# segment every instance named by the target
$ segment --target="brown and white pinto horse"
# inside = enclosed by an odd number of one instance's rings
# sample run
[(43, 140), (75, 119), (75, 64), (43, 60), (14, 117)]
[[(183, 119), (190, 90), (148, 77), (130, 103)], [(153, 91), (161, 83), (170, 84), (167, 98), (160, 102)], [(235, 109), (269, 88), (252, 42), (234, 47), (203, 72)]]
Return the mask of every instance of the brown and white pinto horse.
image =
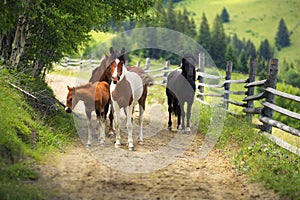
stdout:
[[(124, 47), (121, 51), (114, 50), (111, 46), (110, 51), (110, 55), (105, 55), (105, 56), (102, 60), (100, 66), (94, 69), (92, 73), (92, 75), (89, 81), (89, 82), (104, 81), (108, 82), (110, 85), (111, 81), (112, 76), (110, 68), (110, 63), (112, 63), (117, 58), (124, 63), (126, 62), (125, 51)], [(147, 95), (148, 87), (148, 86), (152, 86), (154, 82), (153, 78), (146, 73), (143, 69), (135, 66), (128, 66), (125, 68), (129, 71), (134, 72), (138, 74), (142, 80), (143, 84), (143, 93), (141, 98), (139, 101), (144, 111), (145, 109), (145, 103)], [(110, 127), (109, 136), (113, 134), (112, 122), (113, 120), (113, 110), (112, 108), (109, 115), (110, 123)]]
[(111, 99), (113, 103), (114, 113), (114, 118), (116, 130), (116, 140), (115, 144), (117, 147), (120, 146), (120, 111), (122, 107), (127, 115), (126, 119), (126, 123), (128, 134), (128, 144), (129, 150), (134, 150), (133, 140), (132, 133), (132, 117), (133, 107), (136, 102), (140, 103), (139, 104), (139, 126), (140, 132), (139, 137), (141, 144), (143, 141), (143, 133), (142, 129), (143, 123), (143, 115), (145, 107), (145, 101), (147, 97), (143, 96), (144, 92), (143, 88), (144, 88), (143, 82), (141, 78), (137, 73), (128, 71), (124, 64), (124, 60), (117, 58), (110, 65), (109, 69), (111, 73), (111, 80), (110, 89)]
[(91, 114), (92, 110), (96, 112), (99, 125), (99, 132), (100, 144), (105, 144), (105, 124), (106, 116), (108, 111), (110, 98), (109, 85), (108, 83), (103, 81), (103, 82), (88, 83), (80, 86), (75, 87), (71, 87), (67, 86), (69, 91), (67, 95), (66, 104), (65, 108), (66, 112), (71, 113), (74, 108), (80, 100), (84, 102), (86, 115), (87, 116), (88, 134), (87, 146), (91, 146), (92, 135)]

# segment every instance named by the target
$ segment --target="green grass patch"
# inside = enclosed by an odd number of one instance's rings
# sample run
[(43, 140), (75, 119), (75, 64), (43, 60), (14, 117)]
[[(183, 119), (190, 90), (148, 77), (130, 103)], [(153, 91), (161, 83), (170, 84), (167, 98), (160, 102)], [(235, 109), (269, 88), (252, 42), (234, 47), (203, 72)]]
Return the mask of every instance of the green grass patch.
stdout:
[[(76, 131), (72, 117), (66, 114), (63, 109), (56, 105), (58, 111), (52, 108), (53, 104), (47, 104), (48, 99), (44, 96), (52, 97), (53, 93), (42, 80), (35, 80), (20, 74), (11, 74), (3, 68), (0, 72), (0, 120), (1, 124), (0, 129), (0, 195), (2, 199), (44, 199), (48, 193), (34, 184), (34, 181), (38, 179), (39, 175), (35, 170), (33, 166), (38, 162), (42, 162), (48, 152), (54, 152), (63, 151), (66, 146), (75, 138)], [(13, 82), (13, 83), (39, 97), (40, 100), (32, 99), (11, 86), (6, 81)]]
[[(299, 38), (300, 36), (300, 26), (296, 27), (297, 23), (299, 23), (300, 13), (296, 11), (300, 5), (300, 1), (292, 0), (284, 2), (281, 0), (275, 0), (271, 3), (268, 1), (244, 0), (243, 1), (231, 0), (222, 1), (216, 0), (186, 0), (175, 4), (177, 9), (182, 9), (184, 5), (188, 11), (192, 13), (195, 20), (198, 32), (201, 23), (202, 13), (205, 13), (211, 30), (212, 28), (214, 19), (217, 14), (221, 14), (222, 9), (225, 7), (229, 14), (230, 18), (230, 23), (224, 23), (224, 29), (227, 36), (231, 36), (236, 33), (240, 39), (249, 39), (254, 42), (257, 50), (260, 44), (264, 39), (268, 39), (273, 48), (275, 45), (275, 37), (278, 30), (279, 21), (282, 17), (285, 20), (288, 30), (293, 32), (290, 37), (291, 41), (291, 46), (283, 49), (275, 54), (275, 57), (280, 59), (281, 63), (285, 57), (289, 63), (298, 59), (300, 42)], [(282, 72), (279, 67), (279, 72)]]
[(252, 181), (257, 182), (262, 182), (266, 188), (270, 188), (279, 194), (282, 199), (297, 199), (300, 195), (299, 184), (300, 186), (300, 160), (299, 156), (288, 151), (278, 146), (260, 134), (252, 127), (248, 124), (246, 119), (244, 118), (227, 115), (221, 136), (217, 145), (217, 147), (222, 148), (229, 145), (229, 148), (232, 143), (237, 143), (240, 147), (240, 151), (235, 153), (234, 158), (234, 163), (239, 172), (249, 175)]

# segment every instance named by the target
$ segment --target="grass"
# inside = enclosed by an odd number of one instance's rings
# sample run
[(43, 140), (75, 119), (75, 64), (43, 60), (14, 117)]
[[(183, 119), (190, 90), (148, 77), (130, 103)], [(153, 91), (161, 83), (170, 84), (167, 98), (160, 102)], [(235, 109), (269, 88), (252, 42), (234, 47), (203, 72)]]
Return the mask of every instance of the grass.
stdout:
[[(275, 37), (278, 30), (279, 21), (282, 17), (285, 21), (288, 29), (291, 32), (299, 22), (300, 14), (297, 10), (300, 5), (300, 1), (294, 0), (285, 1), (277, 0), (271, 1), (243, 0), (228, 0), (224, 1), (216, 0), (186, 0), (176, 4), (176, 8), (180, 9), (184, 6), (193, 14), (198, 30), (201, 22), (202, 13), (204, 12), (208, 20), (211, 30), (215, 16), (220, 13), (225, 6), (230, 16), (230, 22), (223, 25), (227, 36), (232, 36), (235, 32), (239, 38), (253, 41), (258, 50), (261, 41), (268, 39), (272, 47), (275, 47)], [(300, 42), (299, 38), (300, 36), (300, 26), (298, 26), (290, 37), (291, 41), (291, 46), (283, 49), (275, 54), (275, 57), (279, 59), (280, 61), (286, 58), (288, 62), (294, 61), (298, 59)]]
[[(274, 143), (270, 141), (264, 136), (260, 134), (249, 124), (245, 118), (241, 117), (236, 117), (228, 114), (225, 119), (224, 125), (217, 144), (216, 143), (217, 148), (231, 148), (233, 143), (238, 145), (238, 151), (231, 151), (229, 156), (232, 156), (235, 167), (238, 172), (246, 174), (250, 177), (250, 181), (263, 183), (266, 188), (272, 189), (277, 193), (278, 193), (281, 199), (299, 199), (300, 193), (299, 187), (300, 183), (300, 160), (299, 156), (288, 151), (278, 146)], [(207, 134), (208, 128), (208, 124), (210, 123), (211, 109), (207, 106), (201, 105), (200, 112), (201, 127), (199, 127), (202, 133)]]
[[(0, 195), (1, 199), (44, 199), (49, 193), (33, 183), (39, 178), (39, 175), (33, 166), (37, 163), (42, 163), (45, 156), (48, 152), (55, 153), (63, 150), (66, 145), (71, 142), (75, 135), (76, 131), (71, 117), (65, 114), (63, 108), (56, 111), (44, 110), (36, 111), (37, 107), (32, 108), (32, 100), (27, 97), (6, 83), (5, 80), (20, 82), (20, 77), (24, 83), (23, 88), (31, 84), (36, 81), (26, 79), (22, 74), (21, 76), (14, 74), (14, 76), (10, 75), (3, 68), (0, 72), (0, 120), (1, 122), (0, 131)], [(34, 85), (37, 85), (35, 89), (39, 88), (38, 92), (49, 90), (37, 81)], [(39, 103), (35, 102), (36, 106)]]

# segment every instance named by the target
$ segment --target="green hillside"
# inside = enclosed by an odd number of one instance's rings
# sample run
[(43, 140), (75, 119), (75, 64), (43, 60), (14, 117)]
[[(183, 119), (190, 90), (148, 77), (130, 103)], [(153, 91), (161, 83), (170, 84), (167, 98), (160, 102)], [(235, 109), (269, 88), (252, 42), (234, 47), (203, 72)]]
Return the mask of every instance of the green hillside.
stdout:
[(281, 50), (280, 52), (276, 52), (275, 57), (281, 60), (286, 57), (287, 61), (295, 61), (300, 53), (299, 47), (300, 45), (300, 26), (293, 30), (300, 21), (300, 14), (297, 9), (300, 7), (300, 1), (296, 0), (287, 0), (289, 1), (275, 0), (272, 1), (268, 0), (225, 0), (186, 0), (176, 4), (177, 8), (181, 8), (184, 6), (192, 13), (198, 27), (200, 26), (202, 14), (204, 12), (208, 20), (211, 29), (211, 27), (216, 14), (220, 14), (225, 6), (230, 16), (230, 22), (224, 25), (225, 31), (228, 36), (232, 36), (235, 32), (241, 40), (243, 38), (252, 40), (258, 49), (261, 40), (268, 39), (273, 47), (274, 46), (276, 33), (277, 33), (279, 21), (282, 17), (285, 20), (288, 30), (293, 32), (290, 38), (291, 40), (291, 46)]

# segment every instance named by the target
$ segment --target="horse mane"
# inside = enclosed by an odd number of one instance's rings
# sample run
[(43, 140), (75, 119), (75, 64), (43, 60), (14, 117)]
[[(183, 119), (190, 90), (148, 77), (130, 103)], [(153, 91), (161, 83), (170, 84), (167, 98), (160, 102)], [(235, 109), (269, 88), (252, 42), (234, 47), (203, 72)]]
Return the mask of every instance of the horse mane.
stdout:
[(184, 55), (182, 59), (182, 64), (184, 60), (185, 60), (191, 64), (195, 67), (196, 65), (196, 59), (193, 54), (189, 53), (188, 53), (184, 54)]

